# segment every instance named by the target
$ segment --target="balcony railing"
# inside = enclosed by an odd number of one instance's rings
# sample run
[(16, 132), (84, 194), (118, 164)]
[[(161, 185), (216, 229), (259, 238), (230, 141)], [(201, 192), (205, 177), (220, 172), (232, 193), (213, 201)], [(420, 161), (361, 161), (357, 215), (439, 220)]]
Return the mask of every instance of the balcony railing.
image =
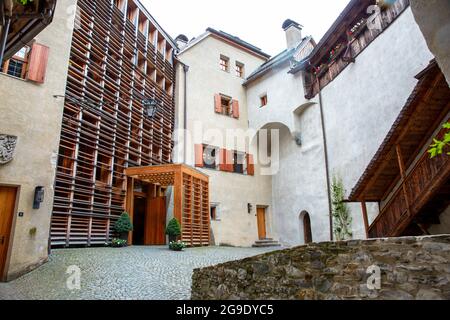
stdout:
[(370, 17), (367, 12), (367, 8), (364, 8), (357, 17), (353, 19), (356, 25), (352, 27), (339, 37), (336, 38), (339, 40), (329, 47), (330, 51), (329, 55), (324, 56), (321, 61), (314, 63), (312, 70), (306, 75), (305, 82), (306, 99), (310, 99), (317, 95), (319, 91), (325, 87), (331, 82), (338, 77), (341, 72), (350, 64), (382, 33), (410, 6), (409, 0), (397, 0), (393, 5), (387, 8), (383, 8), (379, 14), (371, 22), (375, 23), (379, 27), (368, 29), (367, 22)]
[(450, 157), (444, 154), (431, 159), (428, 153), (425, 153), (415, 165), (395, 192), (391, 199), (384, 207), (379, 215), (370, 227), (369, 232), (370, 238), (389, 237), (400, 236), (403, 231), (428, 201), (432, 198), (436, 191), (446, 180), (450, 173)]

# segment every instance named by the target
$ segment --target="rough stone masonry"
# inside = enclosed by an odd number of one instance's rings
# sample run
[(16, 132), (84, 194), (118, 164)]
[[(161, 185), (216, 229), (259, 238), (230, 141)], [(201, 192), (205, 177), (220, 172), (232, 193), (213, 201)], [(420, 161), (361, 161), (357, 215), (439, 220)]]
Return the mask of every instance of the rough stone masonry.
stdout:
[(193, 274), (192, 293), (192, 300), (238, 299), (247, 300), (263, 300), (267, 299), (284, 300), (345, 300), (350, 299), (399, 300), (423, 300), (450, 299), (450, 235), (443, 236), (394, 238), (390, 239), (356, 240), (341, 242), (329, 242), (309, 245), (278, 251), (202, 269), (196, 269)]

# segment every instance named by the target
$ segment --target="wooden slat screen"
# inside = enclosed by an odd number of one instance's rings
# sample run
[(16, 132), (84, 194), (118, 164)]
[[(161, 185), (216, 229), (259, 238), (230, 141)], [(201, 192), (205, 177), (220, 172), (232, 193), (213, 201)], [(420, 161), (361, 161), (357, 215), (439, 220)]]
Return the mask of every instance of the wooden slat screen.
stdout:
[[(51, 246), (102, 245), (111, 239), (113, 224), (124, 209), (126, 192), (124, 170), (128, 167), (157, 165), (170, 163), (173, 145), (172, 138), (175, 111), (174, 98), (175, 74), (171, 54), (164, 55), (157, 51), (156, 41), (160, 40), (160, 50), (173, 50), (163, 36), (156, 26), (151, 26), (152, 37), (135, 26), (111, 0), (79, 0), (80, 23), (73, 35), (66, 91), (66, 97), (60, 143), (51, 231)], [(135, 97), (157, 98), (159, 109), (153, 121), (144, 116), (142, 102)], [(96, 106), (90, 107), (78, 101), (91, 101)], [(139, 19), (148, 19), (147, 24), (152, 24), (142, 11)], [(127, 8), (127, 1), (123, 1), (123, 8)]]
[(208, 182), (201, 180), (187, 174), (183, 174), (183, 192), (184, 198), (182, 224), (182, 241), (192, 246), (209, 246), (210, 238), (209, 193), (209, 187)]

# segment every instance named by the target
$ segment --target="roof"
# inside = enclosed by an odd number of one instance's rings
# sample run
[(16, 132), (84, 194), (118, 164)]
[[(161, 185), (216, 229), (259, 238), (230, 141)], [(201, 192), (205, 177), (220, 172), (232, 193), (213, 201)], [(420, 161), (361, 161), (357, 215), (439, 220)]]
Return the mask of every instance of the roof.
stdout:
[(351, 0), (338, 17), (319, 42), (315, 48), (311, 53), (309, 58), (309, 62), (301, 65), (296, 66), (291, 72), (294, 73), (304, 69), (306, 67), (311, 64), (314, 64), (320, 61), (323, 57), (325, 55), (329, 54), (330, 47), (334, 45), (338, 37), (346, 33), (347, 30), (351, 25), (354, 22), (352, 18), (357, 16), (357, 14), (363, 11), (366, 12), (367, 8), (372, 4), (376, 4), (376, 0)]
[(142, 0), (135, 0), (135, 4), (137, 5), (139, 9), (143, 11), (146, 16), (151, 22), (157, 28), (159, 32), (161, 32), (165, 39), (169, 41), (173, 48), (177, 49), (177, 45), (174, 40), (156, 20), (150, 13), (146, 7), (141, 1)]
[(311, 36), (303, 38), (302, 42), (296, 48), (288, 49), (283, 50), (282, 52), (268, 60), (252, 73), (248, 76), (244, 84), (246, 85), (257, 79), (265, 74), (274, 68), (288, 61), (292, 60), (296, 52), (306, 45), (309, 41), (313, 40)]
[(383, 142), (363, 174), (349, 196), (349, 201), (382, 201), (385, 195), (399, 179), (400, 173), (396, 151), (396, 145), (400, 146), (406, 169), (410, 166), (434, 132), (434, 128), (444, 121), (450, 111), (450, 90), (446, 81), (435, 60), (433, 60), (428, 67), (416, 76), (419, 81), (407, 101)]
[(219, 31), (209, 27), (205, 32), (198, 37), (191, 40), (180, 52), (180, 54), (188, 50), (209, 36), (214, 36), (226, 41), (234, 45), (266, 60), (270, 58), (271, 56), (263, 51), (259, 48), (243, 40), (236, 36), (230, 34), (223, 31)]
[(287, 30), (289, 27), (293, 26), (299, 28), (300, 28), (304, 27), (295, 21), (290, 19), (288, 19), (283, 22), (282, 27), (283, 30)]

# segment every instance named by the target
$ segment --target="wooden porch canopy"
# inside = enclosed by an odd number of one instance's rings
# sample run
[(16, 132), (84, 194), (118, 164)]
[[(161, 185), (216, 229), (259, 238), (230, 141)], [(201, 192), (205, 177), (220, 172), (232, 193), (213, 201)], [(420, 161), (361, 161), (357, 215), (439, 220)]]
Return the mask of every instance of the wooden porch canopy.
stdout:
[[(430, 139), (436, 135), (443, 122), (449, 119), (450, 105), (450, 90), (445, 79), (434, 59), (426, 69), (416, 76), (419, 81), (381, 146), (349, 196), (349, 201), (362, 203), (367, 232), (369, 237), (400, 236), (442, 185), (447, 183), (450, 175), (450, 164), (449, 157), (445, 155), (430, 159), (427, 151), (430, 143)], [(366, 202), (377, 202), (382, 204), (381, 212), (369, 229), (367, 218)]]
[(186, 165), (180, 164), (172, 164), (168, 165), (129, 168), (124, 171), (127, 178), (126, 210), (132, 215), (134, 208), (134, 182), (137, 180), (153, 185), (164, 187), (173, 186), (174, 202), (174, 217), (180, 222), (182, 229), (182, 235), (181, 240), (191, 246), (208, 246), (210, 242), (210, 232), (209, 177), (197, 170)]

